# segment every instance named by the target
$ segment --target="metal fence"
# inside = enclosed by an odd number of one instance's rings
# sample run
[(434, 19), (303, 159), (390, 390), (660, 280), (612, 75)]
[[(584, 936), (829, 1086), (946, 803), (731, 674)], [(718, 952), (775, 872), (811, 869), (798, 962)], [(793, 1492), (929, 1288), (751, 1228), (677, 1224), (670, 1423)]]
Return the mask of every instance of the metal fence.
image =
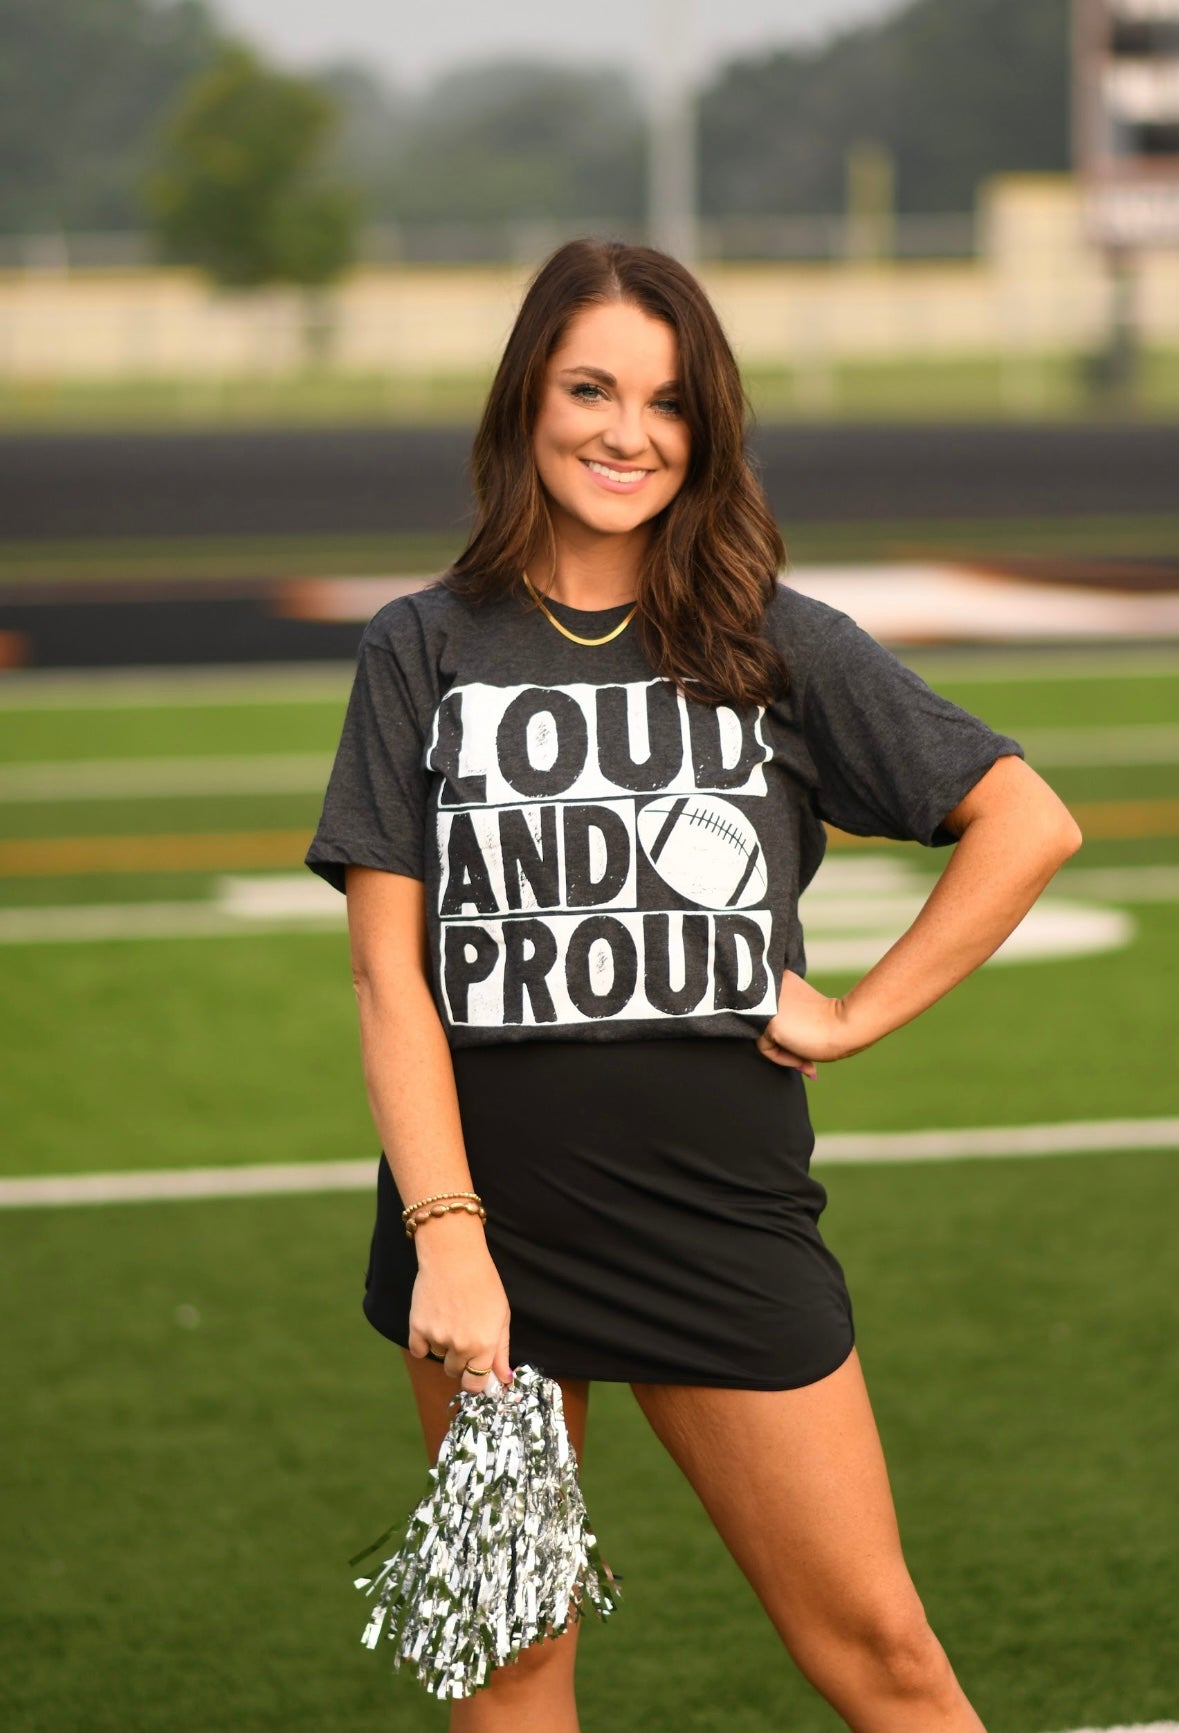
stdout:
[[(831, 261), (875, 256), (918, 259), (973, 258), (983, 243), (977, 214), (973, 213), (908, 213), (866, 226), (842, 213), (781, 216), (738, 216), (702, 219), (698, 226), (700, 257), (714, 261)], [(644, 224), (593, 215), (575, 220), (500, 220), (480, 222), (414, 222), (372, 225), (361, 233), (359, 256), (361, 264), (415, 263), (432, 264), (520, 263), (541, 259), (567, 239), (584, 234), (606, 235), (637, 243), (649, 239)], [(0, 269), (42, 272), (101, 269), (131, 269), (159, 262), (153, 240), (148, 232), (62, 232), (0, 236)]]

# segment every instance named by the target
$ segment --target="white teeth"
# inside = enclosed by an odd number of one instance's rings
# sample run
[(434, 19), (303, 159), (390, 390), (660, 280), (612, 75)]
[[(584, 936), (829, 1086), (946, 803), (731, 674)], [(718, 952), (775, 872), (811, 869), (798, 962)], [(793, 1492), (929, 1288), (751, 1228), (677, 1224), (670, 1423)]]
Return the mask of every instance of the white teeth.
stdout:
[(642, 470), (619, 471), (592, 460), (587, 460), (587, 467), (609, 479), (622, 483), (635, 482), (649, 472)]

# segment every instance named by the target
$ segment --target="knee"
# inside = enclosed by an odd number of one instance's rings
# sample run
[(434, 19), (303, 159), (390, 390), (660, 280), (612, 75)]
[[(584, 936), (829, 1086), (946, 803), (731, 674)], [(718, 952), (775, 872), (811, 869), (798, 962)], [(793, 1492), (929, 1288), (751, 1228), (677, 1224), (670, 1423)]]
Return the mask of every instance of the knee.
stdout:
[(954, 1676), (945, 1652), (922, 1612), (907, 1610), (898, 1613), (886, 1612), (870, 1621), (861, 1632), (859, 1646), (868, 1670), (875, 1680), (877, 1690), (894, 1698), (918, 1702), (932, 1702), (951, 1697), (955, 1688)]
[(575, 1666), (577, 1629), (575, 1623), (564, 1632), (536, 1642), (521, 1650), (515, 1658), (494, 1669), (487, 1683), (495, 1687), (497, 1694), (540, 1688), (558, 1691), (571, 1684)]
[(915, 1604), (905, 1598), (901, 1603), (862, 1605), (853, 1613), (846, 1608), (833, 1618), (809, 1620), (786, 1640), (796, 1662), (818, 1690), (843, 1711), (886, 1700), (913, 1706), (953, 1702), (956, 1683), (945, 1652), (928, 1624), (919, 1600)]

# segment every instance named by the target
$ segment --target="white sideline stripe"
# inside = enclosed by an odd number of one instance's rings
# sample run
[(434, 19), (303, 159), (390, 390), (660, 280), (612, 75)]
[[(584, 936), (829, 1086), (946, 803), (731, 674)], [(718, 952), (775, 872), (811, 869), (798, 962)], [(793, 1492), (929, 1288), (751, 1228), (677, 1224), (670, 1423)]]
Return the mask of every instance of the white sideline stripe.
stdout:
[(1179, 1733), (1179, 1722), (1167, 1721), (1145, 1724), (1130, 1724), (1102, 1729), (1090, 1728), (1073, 1730), (1073, 1733)]
[(366, 1190), (376, 1185), (377, 1159), (360, 1162), (277, 1164), (54, 1176), (0, 1180), (0, 1208), (74, 1205), (309, 1194)]
[(817, 1137), (815, 1160), (823, 1162), (900, 1162), (1058, 1155), (1140, 1149), (1179, 1149), (1179, 1116), (1149, 1119), (1065, 1122), (1035, 1125), (866, 1134), (828, 1134)]
[[(29, 1177), (0, 1180), (0, 1209), (361, 1191), (375, 1185), (378, 1158), (365, 1161), (284, 1164)], [(1090, 1121), (1032, 1126), (881, 1134), (828, 1134), (818, 1138), (816, 1162), (906, 1162), (1000, 1156), (1032, 1156), (1140, 1149), (1179, 1149), (1179, 1117), (1141, 1120)]]

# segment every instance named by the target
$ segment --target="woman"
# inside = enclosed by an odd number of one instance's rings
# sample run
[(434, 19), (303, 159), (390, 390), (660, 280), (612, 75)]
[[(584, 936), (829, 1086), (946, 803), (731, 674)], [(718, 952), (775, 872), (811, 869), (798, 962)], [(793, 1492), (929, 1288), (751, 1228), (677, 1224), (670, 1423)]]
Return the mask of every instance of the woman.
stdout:
[[(732, 353), (701, 287), (681, 265), (654, 250), (581, 240), (561, 248), (532, 281), (496, 376), (473, 450), (477, 529), (445, 576), (383, 607), (365, 629), (343, 733), (308, 865), (346, 893), (366, 1086), (383, 1149), (364, 1310), (376, 1328), (401, 1346), (432, 1461), (454, 1396), (527, 1362), (558, 1379), (579, 1457), (592, 1379), (627, 1381), (657, 1435), (694, 1487), (799, 1667), (852, 1727), (870, 1733), (962, 1733), (980, 1726), (927, 1622), (903, 1561), (884, 1462), (859, 1364), (844, 1274), (816, 1226), (827, 1195), (808, 1170), (813, 1141), (802, 1082), (916, 1017), (994, 952), (1081, 840), (1069, 813), (1008, 739), (940, 697), (843, 614), (777, 583), (785, 549), (744, 453), (744, 397)], [(797, 903), (825, 848), (824, 820), (854, 833), (957, 845), (912, 927), (849, 992), (832, 999), (807, 984)], [(576, 1623), (453, 1706), (451, 1726), (467, 1733), (573, 1733)]]

